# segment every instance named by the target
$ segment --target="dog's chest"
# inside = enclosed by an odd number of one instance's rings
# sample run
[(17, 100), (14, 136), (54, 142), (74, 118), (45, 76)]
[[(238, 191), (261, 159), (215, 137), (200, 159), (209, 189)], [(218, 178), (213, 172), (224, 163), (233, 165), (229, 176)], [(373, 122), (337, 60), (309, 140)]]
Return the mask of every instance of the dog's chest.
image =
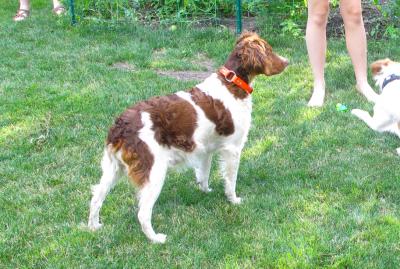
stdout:
[(377, 103), (376, 104), (377, 106), (391, 114), (395, 117), (399, 119), (400, 119), (400, 80), (398, 81), (394, 81), (387, 85), (383, 90)]
[(234, 128), (234, 132), (227, 136), (219, 136), (214, 139), (217, 141), (221, 141), (225, 143), (235, 143), (240, 144), (244, 142), (243, 140), (246, 140), (248, 132), (250, 128), (251, 122), (252, 104), (252, 100), (251, 95), (244, 99), (235, 98), (219, 80), (215, 74), (213, 74), (202, 83), (196, 86), (215, 100), (221, 101), (226, 109), (230, 114), (233, 122)]
[(230, 106), (230, 110), (232, 114), (232, 118), (234, 123), (235, 129), (233, 136), (237, 136), (239, 138), (247, 135), (250, 128), (251, 123), (251, 119), (252, 105), (251, 97), (248, 98), (248, 99), (241, 101), (238, 102), (238, 104)]

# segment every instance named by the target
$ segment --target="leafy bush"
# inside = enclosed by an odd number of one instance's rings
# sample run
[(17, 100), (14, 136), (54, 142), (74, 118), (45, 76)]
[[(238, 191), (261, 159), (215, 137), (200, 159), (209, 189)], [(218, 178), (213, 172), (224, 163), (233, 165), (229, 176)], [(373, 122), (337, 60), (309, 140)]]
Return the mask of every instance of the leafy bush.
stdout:
[(400, 39), (400, 0), (386, 1), (382, 1), (385, 3), (380, 4), (381, 1), (377, 0), (374, 0), (375, 3), (381, 11), (385, 19), (386, 23), (387, 24), (385, 28), (386, 28), (383, 34), (384, 37), (392, 39)]

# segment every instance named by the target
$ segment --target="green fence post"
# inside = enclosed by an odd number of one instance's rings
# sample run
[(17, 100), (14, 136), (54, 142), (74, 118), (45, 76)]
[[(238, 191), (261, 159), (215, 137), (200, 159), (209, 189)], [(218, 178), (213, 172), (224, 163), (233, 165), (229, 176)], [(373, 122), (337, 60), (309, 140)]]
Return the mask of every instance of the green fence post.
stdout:
[(237, 0), (236, 3), (236, 33), (237, 35), (241, 34), (242, 30), (242, 23), (241, 0)]
[(70, 0), (69, 2), (70, 4), (70, 8), (71, 20), (71, 24), (74, 25), (76, 24), (75, 7), (74, 9), (74, 0)]

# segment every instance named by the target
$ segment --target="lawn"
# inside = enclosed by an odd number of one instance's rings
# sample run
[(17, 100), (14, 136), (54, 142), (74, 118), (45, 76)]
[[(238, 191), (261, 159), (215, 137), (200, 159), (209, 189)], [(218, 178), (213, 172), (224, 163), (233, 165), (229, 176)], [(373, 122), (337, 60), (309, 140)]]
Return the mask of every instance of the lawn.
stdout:
[[(343, 40), (330, 40), (327, 68), (327, 104), (319, 110), (306, 107), (311, 92), (312, 80), (304, 40), (268, 35), (261, 25), (260, 34), (269, 41), (276, 51), (290, 59), (291, 64), (283, 74), (273, 77), (260, 77), (255, 82), (253, 124), (242, 158), (236, 191), (244, 199), (240, 207), (229, 204), (224, 197), (222, 181), (214, 164), (211, 179), (212, 193), (204, 194), (197, 188), (192, 171), (170, 172), (153, 214), (154, 230), (168, 234), (166, 245), (151, 245), (141, 231), (136, 217), (137, 207), (134, 187), (124, 177), (107, 198), (100, 214), (104, 227), (95, 233), (86, 229), (91, 185), (99, 181), (101, 156), (107, 131), (116, 116), (131, 104), (148, 97), (170, 93), (193, 86), (198, 80), (180, 80), (160, 75), (158, 71), (205, 70), (195, 62), (200, 58), (214, 62), (214, 69), (223, 64), (234, 43), (234, 35), (222, 27), (205, 29), (179, 28), (175, 31), (133, 25), (82, 23), (75, 27), (69, 26), (68, 18), (56, 19), (51, 15), (48, 1), (34, 1), (32, 16), (27, 22), (12, 23), (17, 3), (0, 0), (0, 142), (0, 268), (186, 268), (190, 267), (203, 268), (396, 268), (400, 263), (400, 159), (394, 152), (400, 141), (391, 134), (376, 134), (348, 112), (337, 112), (334, 107), (339, 101), (353, 108), (373, 109), (356, 91), (352, 67)], [(400, 48), (395, 41), (369, 41), (369, 62), (382, 57), (399, 58)]]

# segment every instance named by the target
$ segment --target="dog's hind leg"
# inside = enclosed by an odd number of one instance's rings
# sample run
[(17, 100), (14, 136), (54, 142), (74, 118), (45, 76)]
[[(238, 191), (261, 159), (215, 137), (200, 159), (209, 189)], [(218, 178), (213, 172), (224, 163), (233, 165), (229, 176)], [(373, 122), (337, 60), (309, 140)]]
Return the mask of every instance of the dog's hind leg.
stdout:
[(229, 201), (234, 204), (241, 204), (241, 198), (236, 196), (236, 185), (238, 170), (239, 168), (241, 151), (236, 149), (225, 149), (221, 151), (221, 170), (225, 183), (225, 194)]
[[(396, 131), (396, 135), (400, 138), (400, 122), (397, 122), (396, 125), (396, 129), (395, 127)], [(398, 154), (399, 156), (400, 154), (400, 147), (396, 150)]]
[(196, 179), (196, 183), (198, 183), (200, 187), (200, 189), (204, 192), (210, 192), (213, 190), (209, 188), (209, 178), (211, 166), (212, 159), (212, 155), (211, 154), (207, 154), (203, 156), (202, 156), (196, 165), (195, 169)]
[(167, 170), (167, 164), (164, 160), (160, 159), (155, 159), (154, 163), (151, 169), (148, 181), (143, 185), (139, 193), (139, 205), (138, 218), (144, 233), (153, 243), (164, 243), (166, 239), (166, 235), (161, 233), (157, 234), (154, 232), (151, 221), (153, 207), (155, 203), (158, 198), (164, 183), (165, 177)]
[(106, 148), (101, 162), (102, 172), (103, 173), (99, 184), (92, 186), (92, 190), (93, 196), (90, 205), (90, 211), (89, 215), (88, 226), (91, 230), (95, 230), (101, 227), (99, 220), (99, 213), (104, 200), (106, 196), (118, 180), (120, 167), (119, 162), (111, 152)]
[(400, 139), (400, 122), (398, 122), (394, 124), (393, 129), (393, 133), (395, 133)]

